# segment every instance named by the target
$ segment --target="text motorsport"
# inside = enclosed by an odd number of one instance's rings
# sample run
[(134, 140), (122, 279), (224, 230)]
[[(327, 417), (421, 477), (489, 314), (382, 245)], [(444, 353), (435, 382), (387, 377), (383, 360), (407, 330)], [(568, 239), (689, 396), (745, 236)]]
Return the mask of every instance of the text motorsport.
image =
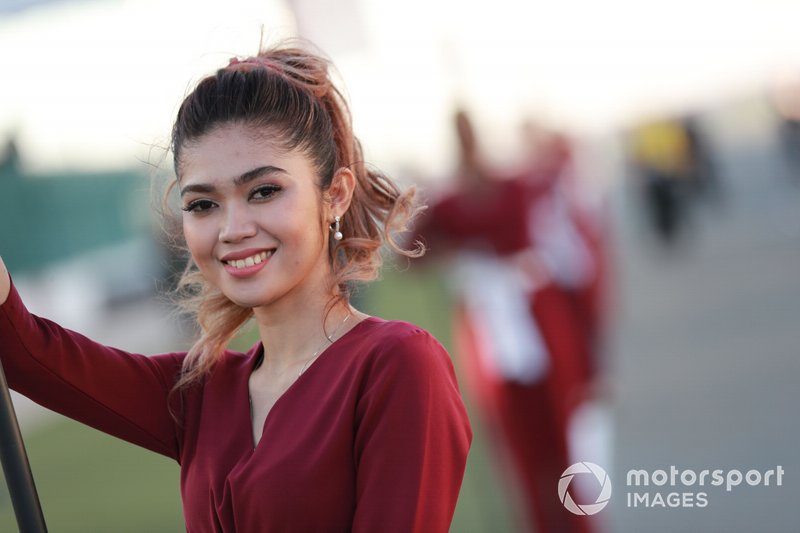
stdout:
[[(753, 469), (743, 472), (737, 469), (726, 470), (718, 469), (711, 470), (705, 469), (698, 472), (692, 469), (679, 470), (672, 464), (668, 471), (660, 469), (651, 472), (641, 469), (628, 470), (626, 483), (629, 489), (627, 495), (627, 507), (636, 508), (706, 508), (709, 504), (708, 491), (694, 489), (694, 487), (718, 487), (725, 486), (725, 491), (730, 492), (744, 483), (749, 486), (782, 486), (784, 470), (780, 464), (774, 469), (770, 469), (763, 473), (759, 470)], [(665, 487), (674, 488), (679, 486), (692, 489), (678, 491), (660, 488)], [(632, 487), (659, 487), (656, 489), (631, 490)]]

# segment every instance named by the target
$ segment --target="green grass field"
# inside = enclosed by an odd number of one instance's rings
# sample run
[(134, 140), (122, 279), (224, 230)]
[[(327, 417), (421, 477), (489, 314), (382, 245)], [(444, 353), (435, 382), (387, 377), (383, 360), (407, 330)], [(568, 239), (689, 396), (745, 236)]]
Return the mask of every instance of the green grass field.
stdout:
[[(55, 415), (54, 421), (29, 432), (23, 428), (28, 452), (50, 533), (184, 532), (179, 491), (179, 468), (172, 461)], [(398, 273), (394, 268), (386, 267), (384, 280), (374, 284), (358, 298), (358, 306), (369, 313), (392, 319), (401, 319), (416, 323), (432, 332), (450, 350), (450, 304), (442, 280), (431, 270)], [(513, 517), (504, 490), (498, 480), (477, 415), (471, 414), (475, 437), (460, 498), (451, 531), (460, 533), (513, 531)], [(3, 484), (0, 488), (0, 532), (17, 532), (13, 509)], [(254, 332), (246, 330), (236, 342), (238, 348), (249, 347), (254, 339)]]

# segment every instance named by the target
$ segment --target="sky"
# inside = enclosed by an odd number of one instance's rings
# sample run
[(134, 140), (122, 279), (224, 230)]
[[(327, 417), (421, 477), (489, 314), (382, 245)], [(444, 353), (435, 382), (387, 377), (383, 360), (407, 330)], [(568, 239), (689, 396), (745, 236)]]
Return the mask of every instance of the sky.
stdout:
[(256, 50), (263, 31), (268, 42), (302, 31), (334, 59), (351, 100), (356, 129), (370, 155), (389, 169), (408, 168), (427, 173), (444, 173), (453, 153), (450, 117), (456, 100), (472, 109), (492, 151), (500, 155), (515, 142), (516, 128), (524, 117), (534, 116), (573, 131), (608, 132), (646, 114), (712, 105), (740, 94), (757, 91), (780, 73), (800, 70), (800, 2), (783, 0), (676, 0), (660, 4), (630, 0), (491, 1), (421, 0), (227, 0), (224, 5), (183, 0), (71, 0), (3, 14), (0, 20), (0, 61), (4, 82), (0, 87), (0, 135), (17, 135), (25, 162), (32, 171), (126, 167), (161, 162), (176, 107), (194, 82), (235, 55), (248, 55)]

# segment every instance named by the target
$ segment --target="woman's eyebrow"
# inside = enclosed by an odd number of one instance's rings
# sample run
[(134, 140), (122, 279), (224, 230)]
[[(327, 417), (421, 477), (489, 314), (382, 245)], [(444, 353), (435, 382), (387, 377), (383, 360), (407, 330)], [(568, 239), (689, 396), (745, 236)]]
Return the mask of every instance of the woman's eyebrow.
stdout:
[[(250, 170), (234, 178), (233, 182), (236, 187), (240, 186), (265, 175), (278, 173), (283, 174), (288, 173), (283, 168), (270, 165), (266, 165)], [(217, 188), (211, 184), (198, 183), (196, 184), (190, 184), (180, 190), (181, 197), (190, 192), (199, 193), (213, 193)]]
[(280, 173), (284, 174), (288, 173), (284, 169), (270, 165), (262, 166), (246, 172), (234, 179), (234, 183), (237, 187), (253, 180), (268, 174)]

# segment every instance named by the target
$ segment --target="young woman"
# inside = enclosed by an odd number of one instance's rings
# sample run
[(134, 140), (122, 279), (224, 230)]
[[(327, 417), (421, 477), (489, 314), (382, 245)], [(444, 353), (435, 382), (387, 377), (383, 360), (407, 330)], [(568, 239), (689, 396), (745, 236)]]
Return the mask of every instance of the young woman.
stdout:
[[(101, 430), (177, 460), (181, 466), (181, 489), (188, 532), (340, 531), (448, 531), (464, 471), (472, 433), (447, 353), (430, 334), (411, 324), (367, 316), (348, 304), (351, 284), (376, 278), (383, 243), (410, 257), (421, 252), (401, 250), (391, 238), (414, 215), (413, 191), (402, 193), (388, 178), (366, 169), (345, 102), (330, 80), (326, 60), (301, 48), (282, 46), (231, 63), (201, 81), (180, 106), (171, 137), (185, 242), (192, 257), (179, 286), (195, 308), (202, 335), (188, 352), (147, 357), (106, 347), (27, 312), (0, 261), (0, 342), (9, 385), (45, 406)], [(252, 317), (257, 325), (261, 340), (245, 354), (225, 350), (229, 339)]]

